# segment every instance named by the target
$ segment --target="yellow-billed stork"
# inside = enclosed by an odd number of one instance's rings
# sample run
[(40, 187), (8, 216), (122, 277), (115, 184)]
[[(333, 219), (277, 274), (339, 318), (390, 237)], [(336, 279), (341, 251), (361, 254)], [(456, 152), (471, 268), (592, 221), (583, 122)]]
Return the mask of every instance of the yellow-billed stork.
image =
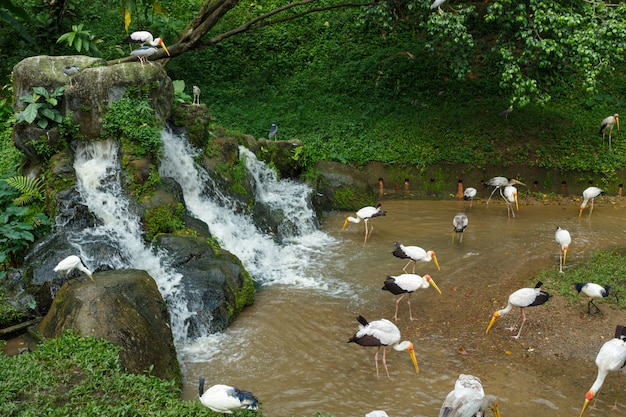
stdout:
[(485, 186), (491, 186), (495, 187), (488, 199), (486, 204), (488, 205), (488, 203), (497, 189), (500, 193), (503, 198), (504, 198), (503, 192), (503, 188), (509, 185), (511, 186), (516, 185), (522, 185), (526, 186), (526, 184), (515, 179), (510, 180), (505, 177), (501, 176), (497, 176), (490, 179), (485, 183)]
[[(526, 320), (524, 309), (528, 307), (541, 305), (548, 301), (550, 294), (541, 290), (540, 288), (543, 284), (540, 280), (534, 288), (523, 288), (515, 291), (509, 296), (507, 306), (503, 309), (497, 311), (493, 313), (492, 318), (486, 330), (487, 334), (494, 324), (497, 318), (511, 311), (513, 307), (519, 307), (521, 312), (522, 323), (521, 323), (518, 334), (512, 338), (518, 339), (520, 335), (524, 324)], [(510, 331), (514, 331), (517, 321), (516, 324), (509, 328)]]
[(589, 216), (590, 218), (592, 213), (594, 205), (595, 198), (605, 193), (603, 192), (605, 191), (597, 187), (592, 186), (587, 188), (583, 192), (583, 200), (580, 207), (579, 212), (579, 220), (588, 202), (591, 200)]
[(465, 189), (463, 197), (464, 201), (470, 201), (470, 211), (472, 207), (473, 200), (477, 194), (477, 189), (472, 187), (467, 187), (469, 188)]
[(588, 314), (591, 314), (590, 308), (592, 304), (598, 313), (602, 314), (602, 312), (593, 302), (594, 299), (599, 299), (606, 298), (609, 294), (611, 287), (610, 285), (601, 286), (601, 285), (594, 283), (575, 283), (574, 286), (578, 293), (582, 293), (589, 297), (588, 308)]
[(386, 216), (386, 211), (381, 210), (381, 204), (377, 204), (375, 207), (371, 206), (367, 206), (360, 209), (356, 212), (356, 217), (348, 216), (345, 220), (344, 224), (342, 228), (342, 232), (345, 230), (349, 222), (354, 223), (358, 223), (363, 220), (365, 227), (365, 237), (364, 241), (366, 242), (368, 238), (371, 234), (373, 230), (373, 224), (368, 230), (368, 223), (370, 219), (381, 216)]
[(485, 395), (481, 381), (478, 377), (467, 374), (460, 374), (455, 383), (454, 389), (446, 397), (440, 410), (439, 417), (472, 417), (478, 414), (483, 415), (486, 410), (491, 409), (495, 417), (500, 417), (500, 413), (496, 397), (492, 395)]
[(378, 357), (382, 347), (383, 353), (382, 361), (388, 377), (390, 377), (386, 362), (386, 350), (389, 345), (396, 351), (408, 351), (417, 374), (419, 369), (412, 342), (408, 341), (401, 341), (401, 334), (398, 328), (390, 320), (382, 319), (369, 322), (361, 315), (357, 317), (359, 324), (359, 328), (355, 334), (348, 340), (348, 344), (352, 342), (364, 347), (373, 346), (377, 347), (375, 358), (377, 377), (379, 376)]
[(611, 150), (612, 132), (614, 126), (616, 123), (619, 132), (619, 116), (616, 112), (616, 114), (609, 116), (602, 120), (599, 133), (600, 135), (601, 133), (603, 140), (608, 129), (609, 135), (609, 150)]
[(396, 305), (394, 317), (395, 321), (398, 321), (398, 306), (403, 297), (408, 294), (408, 298), (407, 302), (410, 315), (410, 321), (414, 320), (412, 316), (410, 299), (412, 293), (419, 289), (424, 289), (431, 286), (441, 294), (440, 290), (429, 274), (422, 276), (414, 274), (402, 274), (397, 276), (388, 276), (385, 281), (382, 289), (390, 292), (395, 295), (400, 295), (395, 303)]
[(169, 51), (161, 38), (154, 38), (151, 32), (147, 31), (135, 31), (128, 36), (123, 42), (128, 44), (133, 43), (138, 44), (142, 47), (148, 44), (148, 46), (155, 47), (161, 46), (170, 57)]
[(258, 400), (251, 392), (240, 390), (236, 387), (220, 384), (214, 385), (204, 391), (205, 378), (200, 377), (199, 382), (199, 398), (201, 403), (213, 411), (232, 415), (234, 410), (258, 410)]
[[(626, 327), (617, 324), (614, 338), (604, 343), (597, 355), (595, 361), (598, 370), (597, 377), (591, 387), (587, 392), (585, 396), (585, 401), (580, 413), (580, 417), (584, 414), (589, 404), (595, 397), (601, 388), (608, 373), (614, 371), (619, 373), (626, 364)], [(617, 398), (613, 409), (616, 410)]]
[(464, 213), (461, 212), (456, 214), (453, 219), (453, 223), (452, 242), (454, 242), (455, 236), (460, 235), (459, 243), (462, 243), (463, 233), (467, 227), (469, 223), (468, 216)]
[(508, 218), (515, 217), (515, 212), (512, 205), (515, 204), (515, 209), (519, 210), (518, 201), (518, 192), (516, 187), (511, 185), (507, 185), (504, 189), (503, 196), (505, 200), (507, 207), (507, 212)]
[(412, 261), (414, 263), (412, 273), (415, 273), (415, 269), (417, 261), (429, 262), (433, 260), (436, 265), (438, 270), (440, 270), (440, 268), (435, 252), (431, 250), (427, 251), (420, 247), (416, 246), (405, 246), (398, 242), (394, 242), (396, 249), (391, 253), (396, 257), (403, 259), (409, 259), (409, 261), (402, 270), (407, 273), (406, 269)]
[(78, 270), (84, 273), (94, 282), (93, 278), (92, 273), (83, 263), (80, 257), (74, 255), (70, 255), (64, 259), (59, 262), (53, 269), (54, 271), (67, 276), (74, 270)]
[(64, 66), (63, 71), (64, 75), (68, 77), (69, 82), (70, 86), (71, 87), (75, 85), (74, 80), (73, 81), (74, 76), (80, 72), (80, 67), (76, 65), (74, 65)]
[(563, 274), (563, 267), (566, 261), (566, 257), (569, 246), (571, 243), (571, 237), (569, 231), (568, 231), (557, 226), (555, 234), (555, 240), (559, 246), (560, 250), (559, 252), (560, 266), (559, 272)]

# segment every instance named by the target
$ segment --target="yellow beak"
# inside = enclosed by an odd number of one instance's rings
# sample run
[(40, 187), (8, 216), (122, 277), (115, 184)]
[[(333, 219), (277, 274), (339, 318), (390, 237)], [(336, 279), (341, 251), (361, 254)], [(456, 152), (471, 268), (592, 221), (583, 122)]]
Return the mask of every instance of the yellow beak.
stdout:
[(492, 327), (499, 316), (497, 312), (494, 312), (494, 313), (490, 322), (486, 330), (486, 333), (488, 333), (491, 328)]
[(497, 403), (495, 403), (492, 409), (492, 411), (495, 417), (501, 417), (500, 414), (499, 408)]
[(618, 130), (619, 131), (620, 130), (619, 123), (619, 118), (616, 118), (616, 122)]
[(511, 180), (516, 184), (526, 186), (526, 187), (528, 186), (524, 183), (515, 179)]
[(349, 222), (347, 219), (346, 219), (342, 228), (342, 233), (345, 230)]
[(419, 369), (418, 364), (414, 351), (414, 350), (412, 343), (408, 349), (409, 354), (414, 365), (417, 374), (418, 372), (419, 374)]
[(436, 255), (433, 253), (432, 257), (434, 262), (436, 265), (438, 270), (440, 271), (440, 268)]
[(439, 288), (436, 284), (432, 278), (430, 278), (430, 282), (431, 286), (432, 286), (437, 290), (439, 294), (443, 294), (442, 293)]
[(591, 401), (587, 399), (586, 399), (583, 406), (581, 411), (579, 417), (582, 417)]
[(516, 208), (519, 212), (518, 199), (518, 195), (516, 192), (514, 195), (514, 199), (516, 206)]
[(160, 44), (166, 52), (169, 55), (167, 56), (171, 56), (166, 46), (162, 40), (159, 42)]
[(566, 257), (568, 249), (567, 247), (564, 247), (563, 254), (564, 252), (563, 261), (563, 265), (565, 265), (566, 259)]

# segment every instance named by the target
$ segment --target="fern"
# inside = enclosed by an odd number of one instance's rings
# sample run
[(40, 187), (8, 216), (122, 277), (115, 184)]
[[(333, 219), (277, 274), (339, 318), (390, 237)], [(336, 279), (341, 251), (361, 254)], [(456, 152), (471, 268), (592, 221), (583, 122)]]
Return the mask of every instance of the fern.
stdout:
[(27, 205), (34, 200), (44, 202), (43, 187), (43, 183), (40, 177), (34, 178), (35, 177), (15, 176), (5, 179), (5, 180), (10, 186), (18, 190), (22, 194), (13, 200), (13, 203), (17, 206)]

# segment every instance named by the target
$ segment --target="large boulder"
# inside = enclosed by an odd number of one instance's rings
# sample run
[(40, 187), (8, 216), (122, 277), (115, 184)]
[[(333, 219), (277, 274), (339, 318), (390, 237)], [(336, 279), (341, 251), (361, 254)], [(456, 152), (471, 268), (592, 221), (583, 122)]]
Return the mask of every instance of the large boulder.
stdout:
[(369, 184), (367, 179), (362, 171), (341, 163), (329, 161), (319, 161), (314, 168), (317, 174), (315, 182), (310, 184), (314, 189), (319, 190), (314, 199), (315, 206), (323, 211), (338, 210), (343, 210), (354, 211), (365, 206), (373, 205), (375, 201), (375, 195), (374, 188)]
[(58, 291), (51, 308), (38, 327), (42, 335), (49, 338), (58, 337), (68, 330), (72, 330), (82, 336), (91, 336), (107, 340), (123, 348), (120, 352), (121, 362), (128, 371), (142, 375), (149, 370), (152, 375), (169, 380), (174, 379), (180, 383), (181, 375), (171, 330), (168, 310), (156, 284), (147, 272), (139, 270), (117, 270), (94, 274), (95, 283), (88, 280), (68, 282)]

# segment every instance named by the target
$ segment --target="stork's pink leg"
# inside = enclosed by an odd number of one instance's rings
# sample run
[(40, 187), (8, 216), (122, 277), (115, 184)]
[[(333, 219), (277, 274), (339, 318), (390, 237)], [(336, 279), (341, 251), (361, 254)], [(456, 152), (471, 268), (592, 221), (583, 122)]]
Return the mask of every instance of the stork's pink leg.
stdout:
[(386, 348), (387, 347), (383, 348), (383, 362), (388, 378), (390, 378), (390, 377), (387, 366), (386, 361)]
[(519, 338), (524, 324), (526, 320), (525, 314), (524, 312), (524, 308), (521, 308), (522, 322), (520, 326), (520, 328), (518, 334), (513, 338), (517, 339)]
[(395, 321), (398, 321), (398, 316), (397, 318), (399, 304), (400, 302), (403, 298), (405, 294), (401, 295), (396, 301), (396, 306), (395, 313), (394, 317)]
[[(375, 361), (377, 376), (378, 379), (379, 377), (379, 372), (378, 361), (378, 357), (380, 349), (380, 346), (379, 346), (376, 352), (375, 357)], [(383, 360), (384, 362), (384, 359)]]
[(408, 293), (408, 298), (407, 302), (409, 310), (410, 318), (411, 321), (413, 321), (411, 306), (411, 302), (410, 297), (411, 299), (411, 293)]

